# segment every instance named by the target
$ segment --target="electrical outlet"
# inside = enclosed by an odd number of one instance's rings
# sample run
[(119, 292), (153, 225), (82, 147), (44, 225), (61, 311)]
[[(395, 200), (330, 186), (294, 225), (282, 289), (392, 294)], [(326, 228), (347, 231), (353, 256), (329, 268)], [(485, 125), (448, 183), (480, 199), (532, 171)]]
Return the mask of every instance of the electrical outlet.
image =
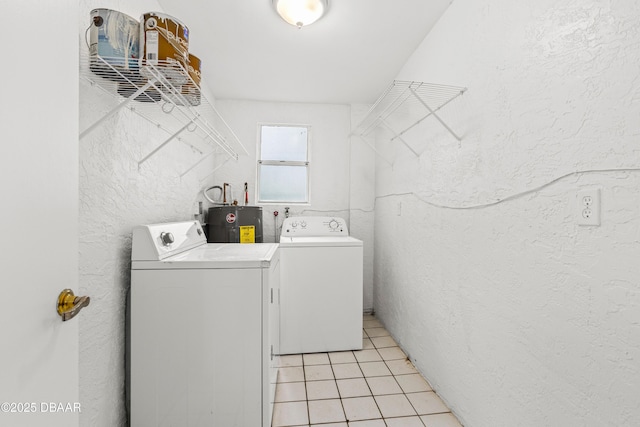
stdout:
[(593, 226), (600, 226), (600, 212), (601, 208), (600, 197), (600, 188), (593, 188), (579, 191), (576, 198), (577, 220), (578, 225)]

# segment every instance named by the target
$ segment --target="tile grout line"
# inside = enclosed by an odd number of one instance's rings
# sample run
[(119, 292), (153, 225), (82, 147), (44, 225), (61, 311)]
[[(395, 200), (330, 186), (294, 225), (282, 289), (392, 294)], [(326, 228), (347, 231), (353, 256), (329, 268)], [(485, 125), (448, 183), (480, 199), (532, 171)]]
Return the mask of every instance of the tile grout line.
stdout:
[[(412, 404), (411, 400), (407, 397), (405, 392), (401, 385), (398, 383), (399, 388), (402, 392), (402, 394), (405, 398), (410, 404), (412, 409), (413, 409), (420, 421), (420, 423), (424, 425), (420, 416), (414, 405)], [(386, 360), (384, 360), (384, 359), (376, 346), (376, 350), (380, 356), (382, 358), (385, 365), (389, 371), (396, 382), (397, 384), (396, 376), (391, 369)], [(398, 348), (400, 348), (406, 356), (405, 360), (410, 362), (409, 356), (401, 349), (398, 344)], [(393, 337), (388, 330), (387, 331), (385, 327), (385, 330), (393, 340), (397, 343)], [(401, 360), (403, 359), (398, 359)]]
[[(330, 365), (336, 388), (342, 409), (345, 420), (345, 424), (346, 422), (348, 427), (348, 425), (349, 420), (347, 418), (346, 412), (340, 390), (337, 383), (337, 378), (335, 374), (335, 372), (333, 368), (333, 363), (331, 360), (331, 358), (327, 352), (327, 356), (329, 359)], [(310, 425), (311, 427), (311, 422)]]
[[(387, 336), (393, 340), (396, 345), (391, 347), (397, 347), (405, 354), (405, 358), (385, 360), (379, 349), (388, 347), (377, 347), (363, 326), (363, 340), (366, 339), (370, 341), (373, 348), (363, 349), (357, 351), (374, 350), (388, 371), (402, 393), (392, 393), (388, 395), (403, 395), (414, 411), (416, 415), (406, 415), (390, 418), (402, 418), (417, 417), (421, 425), (425, 426), (422, 416), (436, 415), (441, 414), (451, 414), (451, 409), (447, 406), (448, 411), (425, 414), (421, 415), (407, 395), (412, 393), (407, 393), (400, 384), (396, 377), (405, 375), (407, 376), (417, 374), (426, 382), (423, 376), (415, 367), (409, 357), (397, 343), (393, 337), (384, 326), (373, 326), (368, 329), (378, 328), (384, 329), (387, 335), (372, 338), (381, 338)], [(380, 418), (369, 418), (351, 421), (347, 419), (347, 414), (344, 405), (344, 399), (349, 398), (343, 396), (338, 385), (334, 365), (352, 363), (352, 362), (333, 363), (328, 351), (319, 354), (325, 354), (329, 362), (334, 384), (336, 388), (346, 424), (349, 425), (353, 422), (372, 421), (380, 419), (386, 427), (388, 427), (387, 418), (385, 418), (382, 412), (367, 378), (385, 377), (388, 375), (367, 376), (361, 366), (362, 363), (377, 362), (376, 360), (370, 361), (361, 361), (356, 357), (355, 350), (348, 351), (353, 357), (371, 396), (380, 414)], [(303, 377), (308, 422), (310, 427), (321, 426), (324, 424), (332, 424), (332, 422), (316, 424), (312, 424), (310, 414), (308, 384), (311, 380), (307, 378), (306, 367), (316, 366), (314, 365), (308, 365), (305, 361), (304, 354), (300, 354)], [(388, 362), (402, 360), (410, 363), (415, 372), (394, 374)], [(431, 389), (423, 392), (431, 391), (439, 397), (433, 388), (429, 387)], [(359, 378), (341, 378), (346, 381)], [(334, 398), (325, 398), (313, 400), (331, 400)], [(370, 320), (376, 320), (380, 325), (382, 324), (374, 318)], [(421, 393), (418, 390), (412, 394)], [(297, 400), (288, 402), (301, 402)], [(361, 396), (351, 396), (355, 398)], [(383, 394), (379, 396), (387, 396)]]
[(305, 362), (303, 353), (299, 356), (301, 357), (303, 373), (304, 384), (306, 401), (305, 400), (307, 411), (307, 415), (309, 426), (311, 426), (311, 421), (309, 403), (309, 394), (307, 386), (307, 375)]
[[(426, 380), (418, 370), (410, 359), (409, 355), (400, 347), (395, 339), (385, 327), (385, 331), (389, 334), (388, 336), (396, 342), (397, 347), (406, 355), (406, 359), (394, 359), (397, 360), (403, 360), (410, 363), (416, 373), (420, 375), (422, 379)], [(424, 425), (421, 416), (413, 403), (407, 396), (408, 393), (406, 393), (400, 384), (398, 384), (403, 394), (412, 407), (421, 423)], [(381, 355), (377, 346), (376, 347), (372, 340), (372, 343), (385, 364), (385, 365), (389, 370), (396, 381), (395, 377), (401, 375), (412, 375), (410, 374), (394, 374), (387, 362)], [(451, 409), (447, 406), (448, 411), (444, 412), (439, 412), (431, 414), (424, 414), (425, 416), (428, 415), (451, 413)], [(439, 398), (439, 397), (433, 388), (430, 386), (432, 392)]]
[[(378, 403), (372, 390), (367, 380), (367, 377), (364, 372), (360, 366), (360, 362), (358, 361), (356, 356), (356, 360), (360, 369), (363, 374), (363, 376), (368, 388), (371, 393), (372, 398), (380, 414), (382, 420), (385, 425), (385, 427), (388, 427), (388, 425)], [(382, 358), (382, 357), (379, 353), (373, 342), (364, 328), (363, 327), (363, 331), (368, 338), (372, 343), (372, 345), (374, 345), (374, 349), (378, 355)], [(355, 358), (355, 353), (354, 356)]]
[[(398, 386), (402, 393), (401, 394), (409, 403), (411, 407), (414, 411), (416, 415), (407, 415), (407, 417), (411, 417), (416, 416), (422, 425), (424, 426), (424, 422), (422, 420), (418, 411), (415, 407), (411, 401), (407, 396), (407, 394), (402, 387), (397, 381), (396, 376), (389, 365), (380, 352), (380, 348), (387, 348), (385, 347), (377, 347), (371, 338), (365, 330), (365, 333), (371, 341), (379, 357), (391, 374), (391, 376)], [(402, 350), (393, 337), (387, 329), (383, 327), (383, 329), (390, 335), (387, 335), (396, 342), (396, 346), (406, 355), (405, 361), (411, 362), (408, 355)], [(386, 426), (385, 418), (380, 409), (374, 395), (374, 400), (379, 409)], [(402, 359), (393, 359), (396, 360), (404, 360)], [(371, 394), (373, 395), (373, 390)]]

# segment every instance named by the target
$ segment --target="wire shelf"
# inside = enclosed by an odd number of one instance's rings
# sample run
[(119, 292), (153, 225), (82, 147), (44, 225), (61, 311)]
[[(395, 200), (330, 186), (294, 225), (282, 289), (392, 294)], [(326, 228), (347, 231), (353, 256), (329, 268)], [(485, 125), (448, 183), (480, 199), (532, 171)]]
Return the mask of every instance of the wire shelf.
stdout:
[(395, 80), (387, 88), (370, 109), (363, 120), (355, 127), (351, 134), (359, 136), (375, 149), (368, 140), (372, 133), (379, 128), (383, 128), (392, 135), (390, 140), (400, 140), (417, 156), (419, 155), (402, 139), (403, 135), (429, 117), (433, 117), (443, 126), (460, 142), (461, 138), (438, 116), (438, 111), (465, 92), (468, 88), (454, 86), (412, 81), (405, 81)]
[(212, 155), (222, 154), (230, 159), (238, 160), (238, 149), (248, 154), (247, 150), (213, 105), (201, 91), (199, 86), (181, 64), (171, 61), (157, 61), (153, 64), (148, 63), (140, 66), (137, 60), (129, 60), (88, 55), (84, 52), (80, 62), (80, 77), (116, 100), (116, 106), (80, 132), (81, 139), (103, 123), (103, 121), (125, 108), (129, 109), (150, 122), (166, 133), (166, 138), (153, 150), (137, 161), (139, 166), (151, 158), (173, 140), (184, 142), (202, 154), (201, 158), (193, 165), (180, 175), (183, 176)]

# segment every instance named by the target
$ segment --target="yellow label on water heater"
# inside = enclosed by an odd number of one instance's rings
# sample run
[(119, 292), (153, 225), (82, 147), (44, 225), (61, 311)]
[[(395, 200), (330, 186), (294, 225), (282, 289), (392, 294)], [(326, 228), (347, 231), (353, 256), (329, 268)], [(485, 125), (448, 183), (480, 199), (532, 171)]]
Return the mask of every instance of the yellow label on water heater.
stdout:
[(240, 226), (240, 243), (255, 243), (255, 226)]

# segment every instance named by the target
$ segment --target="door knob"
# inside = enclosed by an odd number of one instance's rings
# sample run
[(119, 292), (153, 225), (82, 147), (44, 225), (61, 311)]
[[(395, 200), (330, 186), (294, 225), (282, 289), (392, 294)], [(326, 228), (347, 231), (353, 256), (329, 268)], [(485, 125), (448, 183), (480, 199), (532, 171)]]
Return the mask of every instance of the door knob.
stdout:
[(63, 321), (66, 321), (71, 319), (79, 313), (81, 309), (89, 305), (90, 301), (90, 297), (86, 296), (76, 297), (71, 289), (65, 289), (59, 294), (57, 306), (57, 313), (61, 316)]

